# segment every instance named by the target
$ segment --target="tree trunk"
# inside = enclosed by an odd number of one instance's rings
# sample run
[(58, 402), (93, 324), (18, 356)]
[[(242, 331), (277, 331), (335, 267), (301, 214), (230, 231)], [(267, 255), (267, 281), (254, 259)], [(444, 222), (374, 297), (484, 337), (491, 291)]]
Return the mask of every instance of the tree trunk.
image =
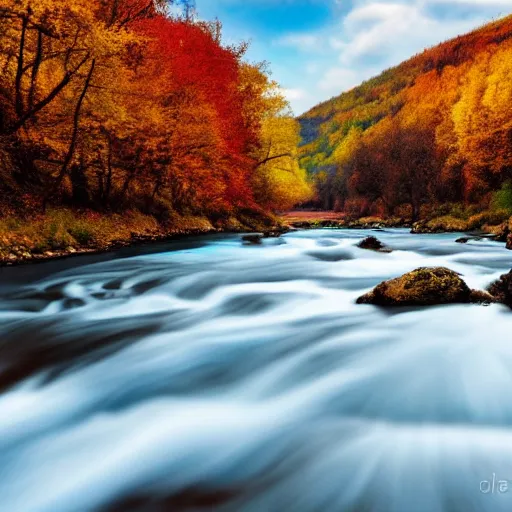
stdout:
[(122, 203), (125, 200), (129, 187), (131, 183), (136, 176), (141, 157), (141, 149), (137, 149), (133, 170), (129, 171), (128, 172), (125, 178), (121, 192), (120, 199)]
[(23, 16), (22, 21), (22, 26), (19, 49), (17, 64), (17, 70), (15, 80), (15, 106), (18, 117), (22, 116), (24, 110), (23, 103), (22, 88), (22, 84), (24, 61), (24, 53), (25, 47), (26, 35), (28, 24), (28, 16)]
[(107, 167), (107, 174), (105, 190), (104, 195), (104, 205), (106, 206), (110, 199), (112, 186), (112, 139), (109, 133), (107, 137), (108, 141)]
[(411, 203), (412, 207), (412, 221), (415, 222), (419, 220), (420, 216), (420, 210), (421, 206), (420, 202), (415, 200), (416, 199), (412, 199)]
[(105, 205), (105, 173), (103, 168), (102, 170), (97, 172), (96, 174), (97, 182), (97, 193), (96, 195), (98, 203)]
[(83, 165), (75, 164), (71, 166), (70, 173), (70, 177), (72, 185), (72, 199), (74, 205), (86, 206), (90, 201), (87, 178), (86, 178)]
[(57, 191), (68, 171), (69, 166), (73, 158), (76, 144), (78, 137), (80, 116), (82, 105), (90, 85), (95, 67), (95, 59), (93, 59), (81, 93), (76, 106), (73, 119), (73, 129), (70, 144), (60, 172), (55, 181), (51, 186), (49, 191), (45, 196), (43, 204), (43, 210), (45, 209), (47, 202), (51, 195)]
[(121, 195), (120, 197), (121, 201), (124, 201), (130, 185), (135, 176), (135, 171), (131, 172), (128, 172), (128, 173), (124, 181), (123, 186), (121, 191)]
[(28, 102), (30, 111), (34, 106), (35, 90), (36, 84), (36, 80), (42, 60), (43, 42), (43, 34), (40, 29), (38, 32), (38, 37), (36, 55), (31, 75), (31, 81), (29, 93), (29, 97)]

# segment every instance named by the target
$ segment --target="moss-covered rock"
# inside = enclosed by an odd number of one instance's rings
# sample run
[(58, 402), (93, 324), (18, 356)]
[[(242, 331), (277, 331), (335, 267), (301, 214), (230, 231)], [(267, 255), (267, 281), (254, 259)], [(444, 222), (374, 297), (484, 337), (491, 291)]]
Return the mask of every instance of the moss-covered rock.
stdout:
[(488, 288), (488, 292), (495, 297), (496, 301), (507, 305), (512, 308), (512, 270), (507, 274), (505, 274), (500, 277), (500, 279), (495, 282)]
[(387, 247), (379, 240), (373, 236), (369, 236), (358, 243), (358, 247), (364, 249), (376, 251), (381, 252), (391, 252), (391, 250)]
[(383, 306), (424, 306), (454, 303), (469, 303), (471, 299), (471, 290), (456, 272), (443, 267), (436, 267), (432, 268), (419, 268), (398, 278), (381, 283), (371, 292), (357, 299), (357, 304), (371, 304)]
[(479, 235), (471, 235), (457, 239), (456, 242), (457, 243), (465, 244), (471, 241), (475, 241), (492, 240), (496, 241), (497, 240), (496, 235), (492, 234), (489, 234), (483, 233)]
[(503, 223), (496, 226), (489, 225), (485, 225), (481, 228), (483, 232), (488, 233), (494, 236), (494, 240), (500, 242), (506, 242), (508, 237), (510, 233), (510, 229), (509, 228), (508, 223)]
[(470, 302), (472, 303), (484, 305), (489, 305), (497, 302), (496, 298), (488, 292), (479, 290), (472, 290), (470, 296)]

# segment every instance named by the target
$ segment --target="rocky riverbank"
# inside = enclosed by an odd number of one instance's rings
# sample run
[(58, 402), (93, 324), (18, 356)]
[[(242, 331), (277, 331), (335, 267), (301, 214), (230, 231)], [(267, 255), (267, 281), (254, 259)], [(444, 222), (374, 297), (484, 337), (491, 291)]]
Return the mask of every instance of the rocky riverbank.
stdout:
[(255, 231), (266, 233), (280, 233), (290, 229), (271, 217), (261, 215), (233, 217), (213, 221), (205, 217), (176, 217), (164, 223), (159, 223), (152, 217), (143, 215), (138, 212), (127, 212), (122, 215), (117, 214), (105, 215), (89, 212), (78, 213), (70, 210), (61, 209), (48, 212), (45, 216), (24, 220), (14, 217), (0, 220), (0, 266), (10, 266), (64, 258), (84, 254), (95, 254), (109, 252), (136, 245), (170, 241), (185, 237), (221, 233), (244, 233)]
[(15, 245), (2, 249), (4, 254), (0, 259), (0, 266), (7, 266), (31, 263), (35, 263), (49, 260), (65, 258), (78, 255), (91, 254), (98, 254), (117, 250), (135, 245), (146, 244), (169, 241), (188, 236), (197, 236), (206, 234), (224, 232), (221, 230), (213, 229), (182, 230), (172, 231), (167, 233), (149, 234), (134, 234), (128, 239), (113, 240), (107, 243), (95, 245), (94, 243), (84, 246), (77, 244), (60, 249), (48, 250), (43, 252), (25, 245)]
[(400, 218), (393, 218), (385, 219), (374, 217), (370, 217), (358, 219), (348, 219), (344, 218), (334, 219), (327, 219), (317, 218), (298, 220), (293, 218), (287, 219), (285, 216), (284, 222), (291, 227), (297, 229), (320, 229), (324, 228), (341, 229), (380, 229), (398, 227), (405, 227), (412, 228), (412, 223)]
[(152, 217), (136, 212), (106, 215), (90, 212), (79, 213), (62, 208), (32, 219), (20, 219), (15, 217), (0, 219), (0, 267), (64, 258), (80, 254), (104, 253), (135, 245), (162, 242), (184, 237), (218, 233), (237, 233), (258, 232), (262, 236), (282, 233), (292, 229), (366, 229), (377, 230), (389, 228), (409, 228), (413, 234), (436, 234), (446, 232), (465, 232), (469, 234), (458, 240), (461, 244), (472, 239), (487, 238), (506, 243), (507, 249), (512, 249), (512, 223), (510, 219), (495, 225), (497, 217), (482, 214), (467, 221), (445, 217), (411, 223), (408, 219), (394, 217), (390, 218), (368, 217), (357, 219), (350, 219), (331, 212), (294, 212), (278, 218), (263, 215), (259, 213), (252, 216), (248, 214), (213, 221), (205, 217), (175, 216), (161, 224)]
[(487, 238), (506, 243), (506, 248), (512, 250), (512, 218), (507, 218), (503, 213), (485, 212), (466, 219), (461, 219), (450, 216), (445, 216), (413, 222), (408, 219), (393, 217), (389, 218), (369, 217), (354, 219), (332, 214), (332, 212), (299, 212), (287, 215), (283, 219), (288, 226), (297, 229), (321, 229), (325, 228), (336, 229), (373, 229), (398, 228), (410, 228), (412, 234), (434, 234), (454, 232), (461, 232), (470, 233), (466, 241), (472, 238)]

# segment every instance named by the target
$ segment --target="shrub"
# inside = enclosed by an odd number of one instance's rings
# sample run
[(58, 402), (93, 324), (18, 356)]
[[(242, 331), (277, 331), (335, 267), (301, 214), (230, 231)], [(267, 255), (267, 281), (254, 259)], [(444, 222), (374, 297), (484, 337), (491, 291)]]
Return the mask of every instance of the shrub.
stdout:
[(512, 214), (512, 181), (510, 180), (502, 185), (501, 189), (494, 193), (494, 195), (491, 201), (491, 208), (494, 210), (504, 210), (508, 212), (508, 216)]
[(471, 216), (468, 220), (468, 229), (479, 229), (485, 225), (494, 226), (501, 224), (507, 221), (510, 216), (510, 211), (503, 209), (501, 210), (488, 210), (479, 214)]
[(442, 217), (441, 217), (430, 220), (427, 225), (431, 230), (436, 231), (456, 232), (459, 231), (467, 231), (468, 227), (468, 223), (466, 221), (447, 215)]
[(378, 199), (378, 200), (372, 203), (370, 207), (370, 211), (369, 212), (371, 216), (384, 217), (388, 214), (388, 210), (383, 200), (382, 199)]
[(452, 205), (448, 203), (442, 204), (433, 204), (431, 205), (427, 204), (422, 206), (420, 212), (420, 217), (427, 219), (433, 219), (443, 217), (449, 215), (452, 209)]
[(394, 215), (400, 218), (405, 219), (407, 220), (412, 219), (413, 213), (412, 205), (408, 204), (401, 204), (394, 209)]
[(451, 216), (460, 219), (467, 219), (469, 216), (467, 212), (467, 210), (464, 204), (460, 203), (455, 203), (451, 208), (449, 214)]
[(54, 221), (44, 226), (43, 236), (47, 246), (51, 249), (59, 250), (68, 247), (74, 243), (74, 239), (73, 238), (66, 229), (64, 224)]
[(355, 198), (345, 201), (345, 210), (348, 217), (353, 218), (360, 218), (368, 215), (369, 211), (369, 201), (365, 198)]
[(79, 224), (70, 228), (69, 231), (70, 235), (81, 245), (85, 246), (90, 244), (94, 240), (94, 236), (92, 232), (89, 228), (84, 225)]

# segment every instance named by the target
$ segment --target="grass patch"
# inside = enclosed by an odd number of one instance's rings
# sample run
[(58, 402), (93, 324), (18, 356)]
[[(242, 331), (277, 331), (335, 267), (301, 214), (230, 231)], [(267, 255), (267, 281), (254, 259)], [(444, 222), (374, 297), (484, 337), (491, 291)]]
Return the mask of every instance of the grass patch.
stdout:
[(432, 231), (442, 231), (451, 232), (468, 231), (468, 222), (462, 219), (454, 217), (450, 215), (446, 215), (441, 217), (435, 218), (427, 222), (426, 226)]
[(13, 217), (0, 220), (0, 256), (13, 250), (17, 252), (24, 251), (39, 253), (50, 251), (65, 250), (69, 248), (83, 248), (91, 246), (101, 248), (116, 240), (128, 240), (134, 235), (150, 235), (162, 231), (155, 218), (131, 211), (122, 215), (116, 214), (104, 215), (94, 212), (76, 212), (66, 209), (55, 209), (30, 220), (24, 220)]
[(512, 181), (509, 180), (503, 184), (500, 190), (494, 193), (493, 198), (491, 202), (491, 206), (493, 210), (498, 210), (507, 211), (509, 216), (512, 215)]
[(468, 229), (471, 230), (475, 229), (479, 229), (486, 225), (491, 226), (495, 226), (500, 225), (508, 221), (510, 217), (510, 211), (503, 209), (499, 210), (488, 210), (478, 214), (471, 216), (468, 220)]

